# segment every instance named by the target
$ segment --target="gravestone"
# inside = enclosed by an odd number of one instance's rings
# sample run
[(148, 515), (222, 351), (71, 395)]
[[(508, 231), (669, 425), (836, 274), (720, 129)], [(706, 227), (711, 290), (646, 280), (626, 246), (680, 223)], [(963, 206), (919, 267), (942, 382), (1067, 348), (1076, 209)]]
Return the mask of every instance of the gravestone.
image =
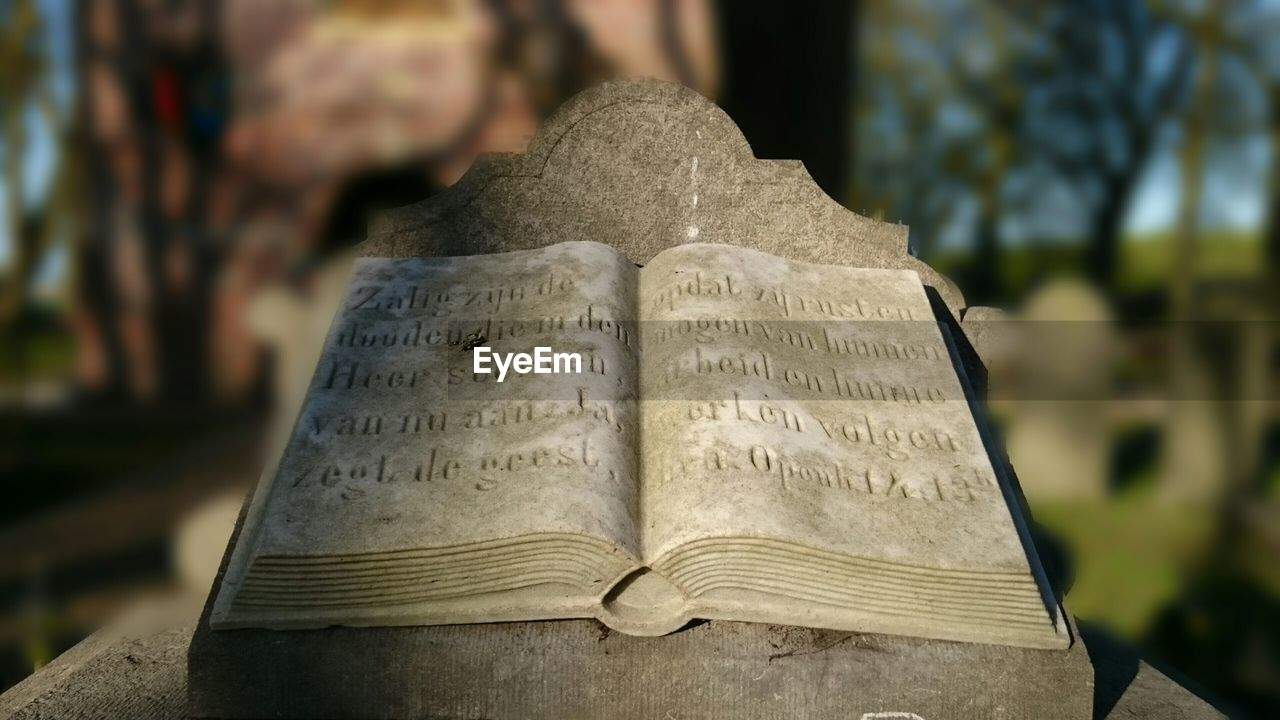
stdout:
[(271, 348), (274, 359), (272, 385), (274, 389), (273, 410), (268, 434), (280, 443), (287, 435), (303, 403), (311, 374), (319, 359), (331, 318), (338, 312), (350, 270), (352, 257), (340, 255), (328, 260), (313, 273), (306, 288), (296, 288), (284, 285), (271, 286), (255, 295), (248, 308), (248, 323), (256, 339)]
[(1103, 296), (1093, 287), (1075, 280), (1058, 280), (1036, 291), (1018, 316), (1021, 333), (1016, 371), (1020, 379), (1016, 397), (1010, 398), (1011, 412), (1007, 430), (1009, 459), (1018, 469), (1024, 491), (1033, 500), (1101, 500), (1107, 496), (1111, 456), (1110, 395), (1116, 352), (1114, 318)]
[[(1019, 549), (1023, 569), (983, 577), (1026, 577), (1034, 597), (1021, 598), (1006, 635), (995, 623), (983, 632), (992, 644), (1017, 637), (1024, 647), (911, 637), (911, 624), (887, 625), (903, 635), (831, 629), (827, 618), (802, 627), (764, 622), (697, 621), (663, 637), (638, 637), (583, 618), (529, 622), (493, 609), (480, 617), (517, 621), (394, 627), (319, 627), (324, 613), (309, 615), (301, 629), (280, 630), (292, 616), (237, 614), (234, 601), (247, 579), (259, 579), (250, 596), (255, 607), (274, 607), (288, 593), (290, 578), (317, 584), (326, 603), (349, 599), (356, 590), (331, 567), (309, 577), (289, 560), (289, 546), (266, 559), (263, 573), (229, 550), (189, 650), (190, 709), (195, 717), (548, 717), (921, 717), (1089, 717), (1093, 694), (1091, 669), (1085, 649), (1038, 564), (1021, 519), (1024, 509), (1008, 468), (997, 459), (988, 499), (1009, 510), (1013, 519), (999, 541)], [(742, 268), (817, 273), (787, 265), (787, 261), (864, 268), (868, 283), (915, 294), (910, 319), (951, 340), (939, 356), (957, 383), (982, 369), (956, 322), (965, 303), (953, 284), (906, 253), (906, 229), (854, 216), (822, 193), (797, 162), (757, 160), (733, 123), (715, 106), (688, 89), (649, 81), (603, 85), (570, 101), (542, 130), (526, 155), (485, 157), (449, 192), (394, 213), (377, 223), (360, 252), (371, 259), (361, 270), (378, 274), (433, 272), (431, 262), (389, 260), (536, 250), (568, 241), (600, 242), (621, 254), (615, 268), (662, 263), (662, 251), (689, 244), (718, 243), (767, 252), (775, 258), (737, 259)], [(287, 536), (290, 513), (267, 513), (272, 466), (241, 518), (230, 548), (251, 547), (264, 517), (274, 517), (276, 538)], [(961, 585), (998, 589), (982, 603), (1000, 605), (1003, 586), (948, 568), (904, 597), (904, 609), (959, 576)], [(936, 497), (903, 489), (901, 502), (974, 501), (976, 486), (937, 485)], [(1043, 643), (1012, 633), (1020, 618), (1047, 611), (1058, 625)], [(933, 525), (884, 526), (884, 537), (930, 536)], [(875, 572), (845, 586), (852, 591), (905, 571), (878, 565)], [(989, 445), (989, 432), (979, 411), (967, 418), (975, 443)], [(383, 625), (386, 616), (340, 616), (334, 623)], [(927, 538), (945, 558), (949, 538)], [(381, 558), (369, 558), (366, 578), (376, 578)], [(339, 516), (332, 525), (335, 534), (350, 533)], [(310, 471), (300, 467), (290, 481), (305, 482)], [(371, 603), (399, 590), (380, 587)], [(992, 531), (985, 523), (971, 528), (979, 537)], [(962, 636), (928, 629), (932, 637)], [(813, 282), (837, 282), (819, 272)], [(407, 563), (404, 553), (385, 562)], [(957, 547), (972, 539), (954, 535)]]
[(1228, 484), (1227, 469), (1230, 465), (1230, 438), (1224, 430), (1221, 402), (1212, 399), (1215, 392), (1211, 374), (1199, 358), (1192, 357), (1184, 359), (1174, 358), (1171, 363), (1183, 362), (1188, 366), (1172, 370), (1185, 378), (1176, 386), (1171, 388), (1169, 404), (1164, 423), (1159, 464), (1160, 485), (1159, 496), (1169, 503), (1210, 504), (1225, 494)]

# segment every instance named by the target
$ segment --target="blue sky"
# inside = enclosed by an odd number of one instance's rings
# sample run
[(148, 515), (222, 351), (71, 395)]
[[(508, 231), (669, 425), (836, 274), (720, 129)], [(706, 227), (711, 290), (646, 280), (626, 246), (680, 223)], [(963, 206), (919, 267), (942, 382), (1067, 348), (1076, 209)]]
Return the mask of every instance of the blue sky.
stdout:
[[(75, 91), (72, 61), (73, 55), (72, 16), (75, 0), (36, 0), (47, 25), (44, 40), (51, 65), (52, 91), (55, 102), (64, 113), (70, 109)], [(35, 205), (43, 202), (51, 184), (57, 161), (57, 153), (54, 132), (42, 119), (33, 106), (26, 112), (27, 144), (23, 149), (25, 190), (28, 203)], [(0, 176), (0, 267), (9, 264), (13, 251), (13, 239), (10, 235), (10, 209), (7, 205), (7, 191), (4, 178)], [(41, 268), (39, 281), (46, 285), (65, 275), (66, 253), (59, 252)], [(0, 152), (6, 153), (10, 151), (0, 139)]]
[[(1259, 228), (1264, 220), (1265, 192), (1272, 155), (1267, 137), (1258, 134), (1230, 144), (1218, 143), (1208, 155), (1202, 209), (1204, 226), (1216, 229), (1247, 231)], [(1148, 166), (1132, 204), (1126, 224), (1130, 233), (1145, 234), (1168, 229), (1176, 223), (1181, 193), (1181, 169), (1179, 159), (1173, 149), (1167, 148), (1156, 156)]]

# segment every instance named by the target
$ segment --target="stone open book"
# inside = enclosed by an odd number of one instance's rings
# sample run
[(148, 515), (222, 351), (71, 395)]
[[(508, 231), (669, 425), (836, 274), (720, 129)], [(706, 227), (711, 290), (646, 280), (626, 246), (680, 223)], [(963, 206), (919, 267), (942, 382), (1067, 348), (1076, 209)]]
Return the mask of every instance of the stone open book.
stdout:
[[(1070, 638), (1030, 542), (1012, 483), (993, 456), (956, 357), (915, 272), (811, 265), (727, 245), (691, 244), (659, 252), (643, 270), (606, 245), (574, 241), (536, 250), (455, 258), (362, 259), (358, 264), (288, 444), (255, 492), (210, 617), (214, 629), (447, 624), (593, 617), (624, 633), (660, 636), (697, 619), (761, 622), (1045, 648), (1066, 647)], [(474, 373), (477, 346), (499, 354), (547, 348), (579, 357), (580, 373)]]

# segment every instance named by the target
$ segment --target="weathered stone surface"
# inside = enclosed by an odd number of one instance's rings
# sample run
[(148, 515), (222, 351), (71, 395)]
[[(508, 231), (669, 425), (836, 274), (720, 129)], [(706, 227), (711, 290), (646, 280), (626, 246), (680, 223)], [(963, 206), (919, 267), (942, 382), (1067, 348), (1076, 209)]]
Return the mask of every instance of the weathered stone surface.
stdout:
[[(616, 707), (635, 708), (638, 717), (669, 711), (692, 716), (765, 717), (792, 709), (801, 714), (841, 716), (859, 712), (905, 712), (946, 717), (977, 707), (1000, 713), (1086, 717), (1089, 702), (1087, 663), (1081, 643), (1060, 652), (811, 631), (772, 625), (712, 621), (657, 640), (610, 634), (605, 641), (593, 621), (395, 628), (337, 628), (280, 632), (250, 629), (210, 632), (205, 618), (197, 631), (190, 655), (192, 691), (199, 713), (214, 715), (382, 713), (386, 716), (590, 717)], [(481, 254), (544, 247), (568, 240), (596, 240), (616, 248), (634, 263), (649, 263), (665, 248), (710, 242), (752, 247), (786, 259), (885, 270), (915, 270), (926, 294), (910, 300), (936, 336), (933, 313), (953, 328), (963, 302), (953, 285), (906, 253), (906, 230), (855, 216), (821, 193), (798, 163), (755, 160), (738, 130), (718, 108), (686, 89), (654, 83), (619, 83), (588, 92), (571, 102), (546, 126), (526, 156), (493, 157), (481, 163), (448, 193), (391, 215), (376, 226), (360, 252), (374, 258)], [(822, 290), (849, 290), (850, 278), (815, 278)], [(953, 368), (948, 376), (957, 412), (968, 412)], [(1001, 480), (1006, 507), (1016, 506), (1016, 487)], [(976, 453), (979, 442), (970, 417), (964, 435)], [(961, 339), (962, 366), (973, 370), (972, 351)], [(885, 710), (884, 704), (914, 701), (918, 710)], [(322, 655), (345, 658), (346, 665), (316, 664)], [(589, 687), (594, 699), (579, 699), (569, 688)], [(842, 693), (859, 677), (882, 679)], [(780, 638), (803, 638), (779, 655)], [(788, 670), (760, 685), (786, 658)], [(572, 678), (571, 685), (547, 684), (549, 677)], [(1014, 544), (1028, 542), (1021, 527)], [(927, 534), (927, 522), (909, 530)]]
[(720, 108), (687, 87), (651, 81), (606, 82), (571, 99), (541, 128), (526, 154), (483, 156), (449, 192), (393, 212), (376, 221), (360, 252), (371, 257), (472, 255), (541, 247), (565, 241), (596, 241), (617, 248), (642, 265), (663, 249), (697, 241), (750, 247), (788, 259), (853, 267), (915, 270), (943, 298), (957, 318), (964, 302), (956, 286), (907, 252), (907, 227), (874, 221), (851, 212), (821, 191), (798, 160), (757, 160), (739, 129)]
[[(643, 477), (646, 557), (653, 567), (689, 590), (723, 583), (733, 589), (692, 597), (709, 608), (700, 616), (1047, 647), (1065, 647), (1066, 636), (1051, 634), (1037, 576), (1041, 576), (1008, 478), (997, 473), (952, 356), (916, 274), (908, 271), (841, 268), (783, 260), (751, 250), (695, 243), (661, 253), (642, 271), (642, 320), (650, 331), (643, 346)], [(891, 612), (895, 619), (855, 625), (858, 612)], [(716, 601), (745, 606), (737, 614), (717, 608)], [(773, 613), (745, 614), (745, 608), (757, 603)], [(816, 596), (833, 600), (832, 607), (812, 601)]]
[[(195, 610), (157, 623), (154, 607), (143, 610), (153, 621), (145, 625), (111, 625), (0, 696), (0, 717), (4, 720), (179, 720), (201, 716), (187, 700), (188, 678), (184, 657), (197, 622)], [(1092, 670), (1093, 713), (1083, 715), (1098, 720), (1218, 720), (1224, 714), (1143, 660), (1125, 645), (1100, 639), (1086, 629)], [(848, 646), (866, 656), (871, 675), (821, 679), (818, 686), (856, 708), (855, 697), (871, 698), (867, 705), (883, 709), (871, 712), (892, 712), (892, 699), (870, 679), (884, 679), (874, 665), (886, 652), (875, 637), (772, 628), (767, 635), (772, 643), (754, 665), (766, 673), (760, 680), (775, 684), (798, 662), (821, 667), (828, 652)], [(237, 684), (218, 688), (203, 682), (204, 705), (224, 709), (226, 718), (294, 717), (323, 703), (327, 691), (317, 684), (303, 695), (315, 696), (306, 706), (292, 705), (281, 695), (257, 709), (245, 704), (268, 693), (261, 684), (278, 675), (253, 676), (266, 665), (253, 659), (259, 650), (241, 645), (246, 656), (228, 668), (238, 668)], [(1021, 715), (1017, 692), (968, 707), (954, 704), (950, 714), (925, 714), (918, 700), (939, 694), (929, 685), (917, 685), (908, 700), (923, 720), (1039, 717), (1066, 718), (1065, 705), (1042, 703), (1039, 715)], [(401, 681), (410, 688), (423, 685), (422, 679), (397, 670), (400, 664), (392, 647), (381, 657), (389, 659), (390, 677), (382, 669), (343, 663), (339, 648), (325, 647), (320, 654), (343, 670), (336, 681), (343, 689), (377, 676), (386, 684)], [(592, 717), (620, 718), (687, 717), (673, 710), (679, 697), (667, 694), (667, 710), (643, 715), (641, 705), (628, 716), (622, 705)], [(401, 717), (504, 720), (502, 715), (483, 715), (477, 707), (452, 716), (401, 713)], [(493, 694), (516, 696), (489, 667), (474, 682), (487, 682)], [(624, 637), (595, 633), (594, 638), (603, 651)], [(560, 691), (565, 695), (589, 694), (571, 678)], [(829, 717), (875, 720), (876, 716), (841, 711)], [(721, 699), (721, 716), (734, 719), (732, 698)], [(375, 717), (372, 704), (348, 714), (352, 717)], [(1065, 688), (1034, 685), (1028, 692), (1062, 693)], [(314, 717), (342, 717), (332, 706)], [(510, 714), (513, 718), (538, 717), (537, 711)], [(979, 687), (978, 692), (990, 700), (997, 692)], [(936, 660), (924, 659), (911, 666), (918, 675), (921, 665)], [(285, 658), (292, 662), (314, 662), (314, 658)], [(797, 695), (799, 688), (788, 688), (788, 695)]]
[(7, 720), (77, 720), (127, 718), (141, 720), (174, 720), (187, 717), (186, 653), (201, 604), (199, 596), (184, 596), (144, 601), (109, 626), (91, 636), (0, 696), (0, 718)]
[(338, 628), (280, 631), (249, 629), (210, 632), (206, 610), (193, 635), (188, 658), (189, 713), (195, 718), (483, 718), (487, 720), (701, 718), (744, 720), (785, 717), (828, 718), (876, 718), (875, 713), (912, 713), (925, 720), (1023, 717), (1090, 718), (1094, 700), (1094, 676), (1082, 642), (1067, 650), (1044, 650), (721, 621), (702, 623), (665, 637), (649, 638), (618, 634), (591, 620), (390, 628)]
[[(362, 259), (278, 468), (258, 485), (213, 614), (214, 628), (421, 625), (596, 617), (622, 633), (667, 634), (693, 619), (722, 619), (1052, 648), (1070, 643), (1007, 476), (998, 473), (921, 282), (913, 271), (847, 268), (790, 261), (746, 248), (700, 243), (667, 249), (640, 271), (613, 249), (597, 243), (562, 243), (538, 250), (453, 258)], [(497, 377), (474, 374), (466, 337), (498, 352), (571, 351), (586, 357), (575, 375)]]
[[(223, 625), (410, 624), (593, 616), (608, 588), (638, 563), (633, 511), (637, 485), (635, 454), (635, 342), (623, 343), (597, 324), (627, 318), (635, 296), (635, 267), (607, 246), (581, 243), (483, 258), (362, 260), (278, 469), (265, 475), (249, 512), (249, 541), (237, 550), (214, 617)], [(499, 386), (495, 375), (472, 375), (472, 341), (500, 352), (533, 351), (535, 345), (579, 354), (581, 374), (512, 376)], [(582, 328), (577, 320), (590, 315), (598, 326)]]

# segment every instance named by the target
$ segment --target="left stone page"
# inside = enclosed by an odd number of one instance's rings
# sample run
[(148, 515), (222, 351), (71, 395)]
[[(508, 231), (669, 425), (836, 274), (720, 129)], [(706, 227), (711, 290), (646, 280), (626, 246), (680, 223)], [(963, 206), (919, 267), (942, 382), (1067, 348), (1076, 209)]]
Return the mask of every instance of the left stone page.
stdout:
[[(606, 245), (573, 242), (532, 251), (457, 258), (365, 259), (358, 261), (296, 423), (276, 468), (257, 490), (215, 608), (215, 620), (228, 616), (239, 584), (256, 564), (327, 562), (326, 578), (348, 559), (393, 558), (398, 567), (418, 550), (447, 549), (451, 584), (464, 586), (470, 564), (451, 549), (483, 548), (474, 565), (481, 570), (499, 565), (496, 555), (546, 557), (521, 538), (579, 538), (577, 556), (589, 555), (603, 593), (612, 572), (623, 572), (637, 561), (636, 343), (633, 321), (639, 270)], [(500, 384), (495, 361), (490, 374), (476, 374), (473, 357), (479, 345), (498, 353), (534, 353), (537, 346), (579, 355), (578, 372), (520, 374), (511, 366)], [(370, 601), (337, 582), (328, 584), (336, 600)]]

